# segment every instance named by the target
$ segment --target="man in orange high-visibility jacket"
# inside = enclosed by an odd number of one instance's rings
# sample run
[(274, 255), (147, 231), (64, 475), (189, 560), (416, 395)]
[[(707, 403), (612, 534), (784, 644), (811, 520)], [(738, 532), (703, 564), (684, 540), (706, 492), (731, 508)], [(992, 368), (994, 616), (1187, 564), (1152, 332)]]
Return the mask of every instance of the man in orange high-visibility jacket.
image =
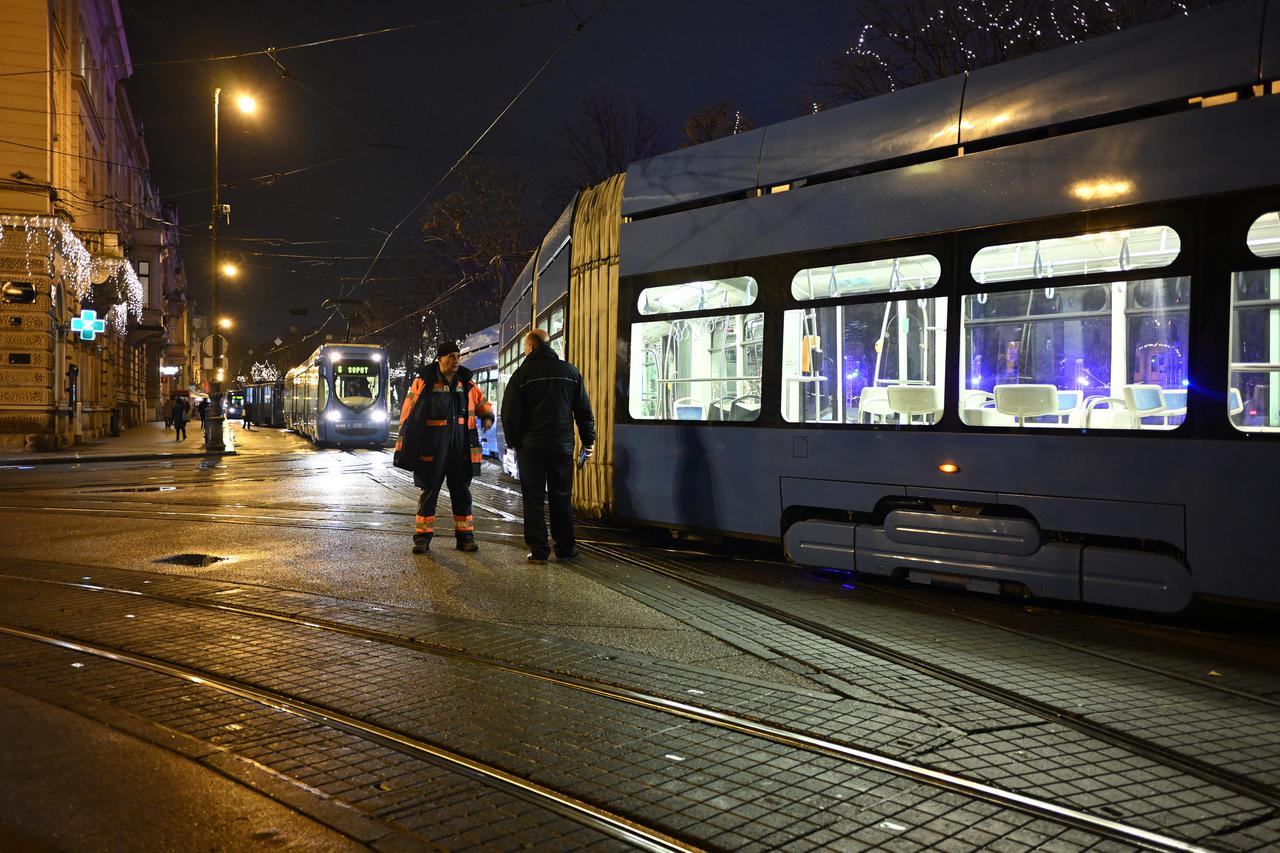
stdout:
[(441, 487), (447, 480), (453, 510), (456, 547), (461, 551), (476, 552), (470, 487), (472, 476), (480, 472), (481, 456), (477, 418), (488, 428), (494, 417), (493, 407), (473, 380), (471, 370), (459, 366), (459, 347), (454, 342), (444, 342), (437, 349), (437, 360), (418, 372), (403, 403), (394, 460), (395, 466), (413, 471), (415, 485), (422, 489), (415, 525), (413, 553), (427, 553), (434, 533), (436, 508)]

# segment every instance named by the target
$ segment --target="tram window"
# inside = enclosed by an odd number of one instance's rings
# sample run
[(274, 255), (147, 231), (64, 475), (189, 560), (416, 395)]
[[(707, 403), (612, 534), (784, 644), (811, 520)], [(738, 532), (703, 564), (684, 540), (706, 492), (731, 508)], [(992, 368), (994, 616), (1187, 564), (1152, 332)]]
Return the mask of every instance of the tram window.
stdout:
[(791, 285), (792, 296), (799, 301), (844, 296), (890, 293), (905, 290), (926, 290), (937, 284), (942, 273), (938, 259), (930, 254), (804, 269), (794, 276)]
[(1165, 225), (1104, 232), (985, 247), (976, 254), (971, 265), (972, 277), (980, 283), (1027, 280), (1164, 267), (1173, 262), (1180, 252), (1180, 239), (1176, 231)]
[(962, 300), (961, 419), (969, 425), (1057, 428), (1172, 429), (1185, 420), (1188, 370), (1187, 357), (1190, 279), (1183, 277), (969, 295)]
[(1231, 422), (1237, 429), (1250, 432), (1280, 432), (1280, 268), (1234, 273), (1232, 287), (1231, 363), (1229, 369), (1227, 408)]
[(647, 288), (641, 291), (638, 297), (638, 310), (643, 315), (653, 315), (712, 309), (738, 308), (752, 305), (756, 300), (758, 293), (758, 285), (755, 279), (749, 276), (714, 280), (698, 281), (666, 286)]
[(1263, 258), (1280, 257), (1280, 211), (1274, 211), (1262, 215), (1252, 224), (1247, 235), (1247, 243), (1250, 250), (1256, 255)]
[(632, 354), (629, 412), (636, 419), (711, 421), (755, 421), (760, 414), (764, 316), (760, 313), (679, 319), (633, 324), (630, 350)]
[(892, 301), (789, 310), (784, 313), (781, 404), (783, 419), (795, 423), (830, 423), (925, 425), (935, 423), (942, 414), (943, 378), (945, 374), (946, 298), (914, 298)]

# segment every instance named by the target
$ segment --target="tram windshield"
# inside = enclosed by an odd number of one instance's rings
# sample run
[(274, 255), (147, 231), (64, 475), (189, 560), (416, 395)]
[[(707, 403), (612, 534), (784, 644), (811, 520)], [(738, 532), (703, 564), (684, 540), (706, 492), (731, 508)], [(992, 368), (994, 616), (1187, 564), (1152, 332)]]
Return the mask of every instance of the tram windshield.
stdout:
[(372, 405), (379, 395), (379, 365), (371, 361), (344, 360), (333, 364), (334, 376), (334, 394), (342, 404), (356, 411), (366, 408)]

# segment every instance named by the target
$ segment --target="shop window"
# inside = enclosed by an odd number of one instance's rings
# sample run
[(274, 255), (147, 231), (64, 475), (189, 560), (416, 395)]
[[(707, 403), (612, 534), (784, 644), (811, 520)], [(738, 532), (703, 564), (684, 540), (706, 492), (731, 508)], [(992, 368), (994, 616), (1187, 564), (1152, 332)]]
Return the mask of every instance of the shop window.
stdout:
[(1188, 379), (1187, 355), (1190, 279), (1183, 277), (969, 295), (962, 301), (961, 419), (970, 425), (1051, 428), (1172, 429), (1185, 420)]
[(803, 269), (792, 278), (791, 295), (798, 300), (810, 300), (834, 297), (890, 293), (906, 290), (924, 290), (933, 287), (940, 279), (941, 267), (937, 258), (931, 255), (918, 255), (904, 257)]
[(746, 276), (718, 280), (696, 281), (673, 285), (648, 288), (641, 291), (638, 297), (638, 310), (643, 315), (655, 315), (704, 310), (744, 307), (755, 303), (758, 293), (758, 285), (754, 278)]
[(945, 366), (946, 298), (913, 298), (891, 301), (790, 310), (784, 313), (781, 404), (783, 419), (795, 423), (826, 423), (924, 425), (935, 423), (942, 415)]
[(971, 265), (972, 277), (979, 283), (1045, 279), (1059, 277), (1166, 267), (1175, 260), (1180, 250), (1180, 238), (1174, 230), (1166, 226), (1153, 226), (985, 247), (976, 254)]
[[(1236, 273), (1233, 277), (1230, 341), (1230, 361), (1226, 404), (1231, 422), (1237, 429), (1250, 432), (1280, 432), (1280, 268)], [(1251, 244), (1251, 249), (1258, 254), (1258, 249)]]
[(764, 315), (755, 313), (678, 319), (634, 324), (631, 331), (631, 377), (629, 410), (632, 417), (639, 419), (754, 422), (760, 413)]

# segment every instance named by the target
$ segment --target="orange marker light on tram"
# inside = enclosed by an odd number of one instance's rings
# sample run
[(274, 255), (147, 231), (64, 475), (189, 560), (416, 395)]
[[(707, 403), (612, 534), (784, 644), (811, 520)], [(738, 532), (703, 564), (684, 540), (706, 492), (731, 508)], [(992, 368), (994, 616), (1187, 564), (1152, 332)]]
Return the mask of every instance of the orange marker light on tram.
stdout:
[(938, 465), (938, 470), (943, 473), (948, 474), (953, 474), (959, 472), (959, 466), (949, 462)]

